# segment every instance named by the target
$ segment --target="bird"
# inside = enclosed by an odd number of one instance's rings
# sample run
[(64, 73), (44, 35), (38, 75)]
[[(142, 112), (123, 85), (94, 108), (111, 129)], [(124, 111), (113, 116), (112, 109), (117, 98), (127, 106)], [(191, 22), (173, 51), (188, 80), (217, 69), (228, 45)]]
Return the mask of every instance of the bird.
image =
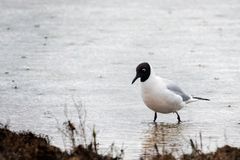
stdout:
[(136, 68), (136, 75), (134, 79), (132, 80), (132, 84), (139, 78), (140, 78), (141, 86), (141, 92), (142, 98), (146, 106), (155, 112), (153, 122), (156, 122), (157, 117), (157, 113), (161, 113), (165, 114), (172, 113), (176, 113), (177, 117), (178, 123), (182, 122), (179, 114), (178, 113), (179, 110), (183, 108), (186, 104), (200, 100), (210, 101), (210, 99), (193, 96), (185, 93), (174, 81), (157, 76), (154, 71), (150, 64), (147, 62), (141, 62)]

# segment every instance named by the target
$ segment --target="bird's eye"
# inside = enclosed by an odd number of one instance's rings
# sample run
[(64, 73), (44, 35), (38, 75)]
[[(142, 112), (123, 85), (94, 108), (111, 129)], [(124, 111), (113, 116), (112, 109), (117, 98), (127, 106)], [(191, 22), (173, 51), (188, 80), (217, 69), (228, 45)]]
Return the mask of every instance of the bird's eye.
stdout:
[(144, 68), (141, 70), (144, 72), (146, 72), (146, 69)]

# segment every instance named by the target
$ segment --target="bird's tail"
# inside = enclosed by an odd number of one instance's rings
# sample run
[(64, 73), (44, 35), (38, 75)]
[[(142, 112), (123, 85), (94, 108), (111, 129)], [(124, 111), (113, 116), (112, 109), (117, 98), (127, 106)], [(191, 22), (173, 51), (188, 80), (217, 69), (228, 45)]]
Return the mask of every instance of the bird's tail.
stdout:
[(195, 97), (197, 96), (192, 96), (193, 99), (202, 100), (209, 101), (211, 100), (207, 98)]

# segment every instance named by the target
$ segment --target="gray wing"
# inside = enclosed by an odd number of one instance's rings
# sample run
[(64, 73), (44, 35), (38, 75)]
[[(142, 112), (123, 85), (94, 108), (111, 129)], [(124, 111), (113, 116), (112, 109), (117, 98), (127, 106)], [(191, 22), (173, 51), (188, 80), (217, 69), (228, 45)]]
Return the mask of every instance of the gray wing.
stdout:
[(169, 90), (182, 97), (183, 101), (185, 102), (189, 100), (190, 98), (190, 96), (189, 96), (182, 91), (181, 88), (176, 85), (177, 84), (172, 83), (170, 84), (168, 84), (167, 87)]

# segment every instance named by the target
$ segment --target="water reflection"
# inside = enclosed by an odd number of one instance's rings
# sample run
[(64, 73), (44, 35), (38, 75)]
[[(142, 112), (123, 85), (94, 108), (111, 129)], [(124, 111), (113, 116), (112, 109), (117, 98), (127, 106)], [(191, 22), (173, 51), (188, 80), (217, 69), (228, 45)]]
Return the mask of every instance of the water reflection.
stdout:
[(146, 156), (152, 155), (157, 153), (156, 148), (155, 150), (155, 145), (157, 145), (159, 152), (159, 153), (172, 152), (178, 152), (179, 150), (179, 148), (181, 148), (183, 144), (182, 142), (186, 140), (184, 138), (182, 135), (182, 131), (183, 131), (185, 127), (183, 124), (161, 123), (151, 123), (148, 128), (145, 132), (144, 134), (143, 147), (143, 155)]

